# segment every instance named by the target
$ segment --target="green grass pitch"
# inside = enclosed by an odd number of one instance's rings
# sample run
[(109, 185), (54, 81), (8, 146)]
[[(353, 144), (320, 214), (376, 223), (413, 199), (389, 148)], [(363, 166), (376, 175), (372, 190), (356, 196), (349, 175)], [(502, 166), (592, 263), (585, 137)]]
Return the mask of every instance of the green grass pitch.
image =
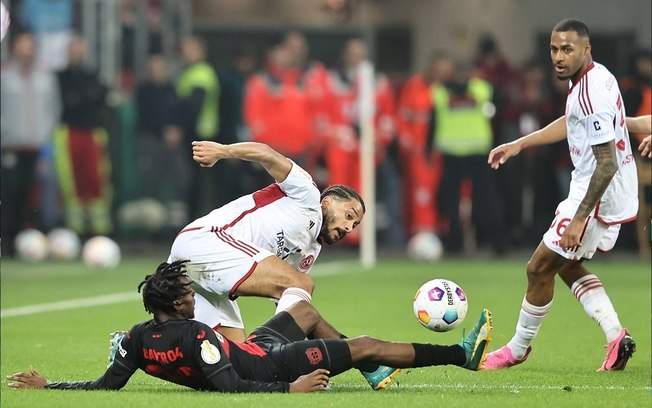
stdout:
[[(436, 367), (404, 370), (390, 387), (380, 392), (373, 392), (358, 372), (350, 371), (332, 379), (332, 392), (298, 395), (225, 395), (195, 391), (166, 383), (138, 372), (123, 390), (116, 392), (95, 391), (15, 390), (8, 387), (6, 376), (33, 366), (50, 380), (78, 380), (95, 379), (103, 373), (107, 357), (109, 333), (148, 318), (136, 296), (117, 303), (52, 310), (13, 316), (19, 308), (37, 304), (46, 304), (134, 291), (146, 273), (151, 273), (159, 262), (153, 258), (127, 258), (117, 269), (93, 271), (79, 263), (56, 263), (28, 264), (2, 259), (1, 280), (1, 372), (3, 379), (0, 389), (2, 407), (178, 407), (182, 406), (271, 407), (430, 407), (435, 406), (458, 407), (576, 407), (585, 406), (642, 407), (651, 405), (650, 264), (599, 256), (587, 268), (600, 276), (625, 326), (630, 329), (637, 343), (637, 351), (624, 372), (595, 372), (604, 357), (604, 336), (596, 323), (589, 319), (566, 287), (558, 280), (554, 305), (533, 345), (533, 351), (526, 364), (499, 372), (471, 372), (455, 367)], [(458, 342), (463, 334), (460, 327), (448, 333), (433, 333), (421, 327), (412, 314), (412, 297), (421, 283), (434, 278), (452, 279), (463, 287), (469, 299), (469, 313), (461, 327), (470, 327), (484, 306), (493, 311), (494, 330), (491, 350), (503, 345), (512, 335), (526, 283), (524, 270), (526, 259), (495, 260), (448, 260), (433, 264), (420, 264), (398, 259), (381, 260), (373, 270), (364, 271), (356, 262), (320, 259), (314, 270), (316, 285), (314, 304), (333, 325), (349, 336), (364, 334), (399, 341), (448, 344)], [(268, 300), (248, 298), (240, 301), (248, 332), (271, 315), (273, 308)]]

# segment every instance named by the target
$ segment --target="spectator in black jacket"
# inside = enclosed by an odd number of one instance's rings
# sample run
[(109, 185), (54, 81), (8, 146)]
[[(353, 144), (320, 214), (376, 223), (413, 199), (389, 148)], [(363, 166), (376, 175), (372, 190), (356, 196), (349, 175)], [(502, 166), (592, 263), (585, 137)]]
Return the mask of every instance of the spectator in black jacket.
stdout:
[(185, 202), (188, 190), (189, 169), (182, 132), (178, 125), (177, 111), (179, 107), (179, 102), (175, 88), (169, 77), (167, 63), (161, 54), (150, 55), (148, 62), (148, 78), (138, 86), (135, 95), (138, 129), (138, 156), (142, 179), (142, 192), (144, 196), (159, 200), (168, 207), (170, 226), (175, 228), (183, 225), (187, 222)]

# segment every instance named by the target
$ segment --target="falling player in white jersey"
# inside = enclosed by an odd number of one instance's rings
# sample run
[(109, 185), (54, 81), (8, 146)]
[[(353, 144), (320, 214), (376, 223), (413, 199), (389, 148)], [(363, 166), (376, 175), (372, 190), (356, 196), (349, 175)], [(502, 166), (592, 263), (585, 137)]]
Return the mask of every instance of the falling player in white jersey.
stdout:
[(527, 147), (553, 143), (567, 138), (571, 157), (575, 168), (572, 173), (569, 196), (559, 204), (552, 224), (527, 265), (528, 287), (521, 308), (514, 336), (505, 346), (487, 356), (485, 369), (497, 369), (510, 367), (525, 361), (531, 350), (531, 344), (552, 304), (555, 274), (559, 274), (589, 315), (601, 326), (607, 339), (607, 354), (599, 370), (622, 370), (635, 350), (635, 344), (628, 331), (622, 327), (617, 314), (598, 277), (588, 272), (581, 263), (585, 260), (591, 259), (596, 250), (609, 251), (614, 247), (622, 223), (630, 221), (636, 217), (638, 205), (636, 169), (629, 138), (624, 107), (616, 79), (606, 68), (592, 60), (588, 29), (584, 23), (575, 19), (566, 19), (556, 25), (551, 33), (550, 53), (556, 76), (562, 80), (570, 80), (565, 115), (544, 128), (510, 143), (498, 146), (489, 153), (488, 162), (494, 170)]
[[(193, 286), (196, 292), (195, 319), (208, 325), (234, 341), (245, 341), (244, 326), (238, 305), (235, 300), (238, 296), (254, 296), (278, 299), (276, 313), (287, 309), (299, 301), (311, 302), (311, 295), (314, 285), (312, 278), (307, 274), (320, 252), (322, 244), (334, 244), (353, 230), (361, 221), (365, 212), (364, 202), (360, 195), (348, 186), (332, 185), (320, 193), (309, 174), (293, 162), (263, 143), (239, 143), (227, 145), (206, 141), (195, 141), (193, 145), (193, 159), (204, 167), (211, 167), (221, 159), (239, 159), (260, 163), (277, 182), (267, 187), (233, 201), (192, 222), (180, 232), (173, 243), (168, 261), (189, 260), (187, 266), (188, 274), (195, 282)], [(372, 364), (362, 368), (362, 373), (374, 389), (384, 388), (397, 373), (397, 369)], [(323, 337), (337, 338), (344, 337), (331, 326), (324, 326), (319, 331)]]

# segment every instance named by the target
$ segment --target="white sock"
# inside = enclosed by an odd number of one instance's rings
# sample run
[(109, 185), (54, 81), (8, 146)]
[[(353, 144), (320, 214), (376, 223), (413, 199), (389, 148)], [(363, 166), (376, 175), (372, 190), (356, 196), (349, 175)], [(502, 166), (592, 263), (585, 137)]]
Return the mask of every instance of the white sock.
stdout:
[(513, 357), (520, 359), (524, 357), (532, 341), (536, 336), (544, 319), (552, 304), (552, 301), (546, 305), (542, 306), (535, 306), (530, 304), (524, 296), (515, 333), (512, 339), (507, 343), (507, 347), (511, 350)]
[(306, 301), (311, 304), (311, 295), (306, 290), (299, 288), (293, 287), (285, 290), (279, 300), (276, 309), (276, 314), (282, 311), (286, 310), (296, 303), (300, 301)]
[(596, 275), (590, 274), (579, 279), (570, 287), (573, 294), (579, 301), (588, 315), (600, 325), (604, 332), (608, 343), (610, 343), (618, 337), (622, 329), (618, 316), (608, 296), (605, 291), (601, 282)]

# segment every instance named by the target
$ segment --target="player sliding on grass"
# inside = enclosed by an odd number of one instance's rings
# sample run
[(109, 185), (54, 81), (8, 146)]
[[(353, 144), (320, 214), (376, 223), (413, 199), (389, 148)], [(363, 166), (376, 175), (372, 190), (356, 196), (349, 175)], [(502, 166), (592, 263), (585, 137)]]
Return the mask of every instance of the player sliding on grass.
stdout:
[(396, 367), (418, 367), (440, 365), (455, 365), (471, 370), (481, 370), (492, 329), (489, 310), (484, 309), (476, 325), (459, 344), (447, 346), (390, 342), (364, 336), (351, 339), (318, 339), (328, 325), (308, 302), (300, 301), (276, 315), (253, 332), (245, 343), (236, 343), (213, 331), (211, 327), (194, 320), (195, 293), (184, 269), (184, 262), (177, 261), (171, 264), (163, 263), (139, 285), (146, 311), (153, 314), (153, 319), (134, 326), (120, 344), (114, 362), (100, 378), (94, 381), (66, 382), (50, 382), (33, 369), (9, 376), (9, 386), (16, 388), (37, 388), (91, 390), (99, 389), (113, 390), (122, 388), (137, 369), (164, 380), (196, 389), (226, 392), (307, 392), (325, 390), (331, 377), (365, 363), (387, 364)]
[[(531, 344), (552, 304), (555, 274), (559, 274), (589, 315), (602, 327), (607, 339), (607, 354), (599, 370), (622, 370), (635, 350), (635, 344), (627, 329), (623, 328), (616, 312), (598, 277), (588, 272), (581, 263), (586, 259), (591, 259), (596, 250), (609, 251), (614, 247), (622, 223), (634, 220), (638, 207), (636, 170), (627, 128), (625, 111), (616, 79), (606, 68), (592, 61), (588, 27), (576, 19), (566, 19), (557, 24), (552, 31), (550, 53), (557, 78), (570, 81), (565, 115), (544, 128), (512, 142), (498, 146), (489, 153), (488, 162), (495, 170), (526, 147), (553, 143), (567, 138), (571, 157), (575, 168), (572, 174), (569, 197), (559, 204), (552, 224), (527, 265), (528, 287), (522, 303), (515, 334), (505, 346), (487, 356), (486, 369), (506, 368), (522, 363), (531, 351)], [(638, 118), (627, 120), (635, 132), (650, 133), (649, 116), (646, 124)]]
[[(188, 273), (194, 282), (193, 289), (197, 292), (195, 318), (233, 341), (245, 341), (244, 325), (238, 305), (235, 300), (239, 296), (254, 296), (278, 299), (276, 314), (303, 300), (310, 304), (314, 283), (308, 273), (320, 253), (322, 244), (334, 244), (353, 230), (362, 220), (365, 210), (364, 200), (350, 186), (334, 185), (320, 193), (309, 174), (293, 162), (263, 143), (241, 143), (226, 145), (208, 141), (194, 141), (193, 146), (193, 159), (204, 167), (210, 167), (223, 159), (236, 159), (257, 162), (276, 180), (274, 184), (233, 201), (192, 222), (180, 232), (173, 243), (168, 261), (189, 260)], [(369, 364), (359, 366), (362, 373), (374, 390), (384, 388), (399, 371), (395, 368)], [(342, 338), (342, 334), (333, 329), (323, 337)]]

